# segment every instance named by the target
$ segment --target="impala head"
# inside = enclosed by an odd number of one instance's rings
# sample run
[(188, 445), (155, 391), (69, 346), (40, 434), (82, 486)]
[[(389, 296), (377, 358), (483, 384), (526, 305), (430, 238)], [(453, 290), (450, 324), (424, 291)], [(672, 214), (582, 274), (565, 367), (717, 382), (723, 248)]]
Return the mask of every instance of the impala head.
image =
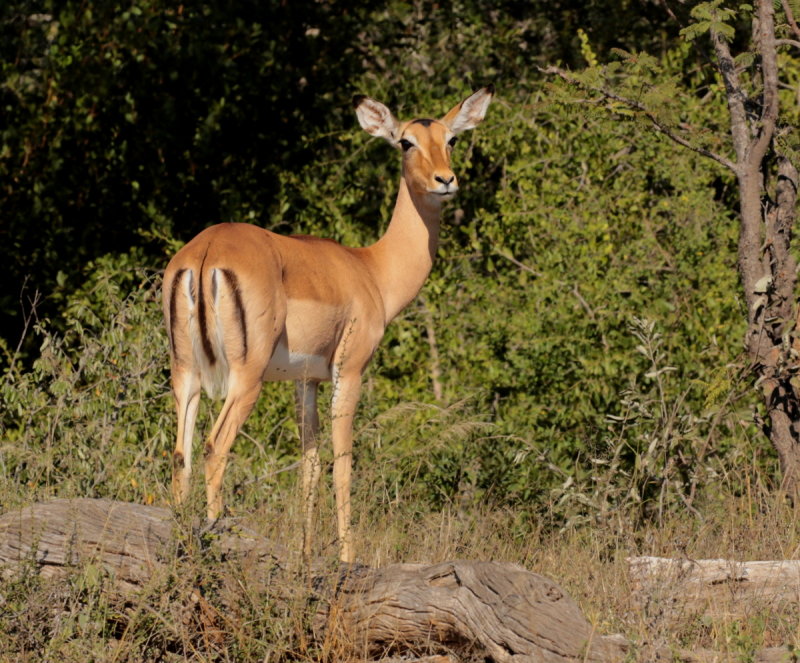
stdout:
[(419, 119), (403, 122), (397, 120), (385, 105), (369, 97), (359, 96), (354, 98), (356, 113), (362, 128), (372, 135), (381, 137), (403, 151), (403, 176), (412, 193), (439, 202), (453, 197), (458, 189), (458, 183), (450, 165), (450, 156), (458, 135), (464, 131), (475, 128), (483, 119), (494, 94), (494, 86), (490, 85), (477, 91), (454, 107), (440, 119)]

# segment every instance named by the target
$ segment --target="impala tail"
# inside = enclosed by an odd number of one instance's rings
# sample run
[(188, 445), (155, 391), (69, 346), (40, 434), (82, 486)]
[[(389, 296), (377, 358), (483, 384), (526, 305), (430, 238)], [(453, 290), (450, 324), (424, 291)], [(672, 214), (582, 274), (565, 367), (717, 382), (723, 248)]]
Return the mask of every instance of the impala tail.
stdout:
[(202, 263), (198, 269), (182, 268), (176, 271), (170, 288), (166, 314), (173, 364), (198, 375), (203, 389), (213, 399), (226, 398), (228, 391), (230, 370), (228, 352), (235, 352), (239, 349), (241, 358), (246, 359), (248, 344), (246, 320), (237, 277), (233, 270), (222, 268), (204, 268)]

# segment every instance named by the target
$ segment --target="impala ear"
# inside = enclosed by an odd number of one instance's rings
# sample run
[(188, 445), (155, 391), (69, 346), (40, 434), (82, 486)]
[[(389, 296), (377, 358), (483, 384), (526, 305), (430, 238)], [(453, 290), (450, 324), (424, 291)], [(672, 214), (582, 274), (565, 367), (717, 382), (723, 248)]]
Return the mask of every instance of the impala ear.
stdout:
[(400, 133), (400, 124), (385, 105), (367, 96), (360, 95), (353, 98), (354, 107), (361, 127), (371, 135), (383, 138), (396, 147)]
[(477, 91), (454, 107), (440, 120), (456, 135), (464, 131), (472, 129), (478, 125), (484, 118), (495, 91), (494, 85), (490, 85)]

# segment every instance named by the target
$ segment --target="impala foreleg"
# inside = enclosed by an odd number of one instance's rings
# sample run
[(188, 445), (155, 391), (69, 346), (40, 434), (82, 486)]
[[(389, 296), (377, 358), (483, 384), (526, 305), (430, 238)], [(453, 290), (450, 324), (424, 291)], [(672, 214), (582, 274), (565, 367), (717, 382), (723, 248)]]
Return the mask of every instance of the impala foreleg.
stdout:
[(185, 500), (188, 494), (192, 463), (192, 446), (195, 425), (199, 403), (201, 386), (199, 376), (189, 371), (173, 368), (173, 387), (177, 416), (177, 431), (175, 448), (173, 453), (172, 468), (172, 492), (174, 504), (179, 504)]
[(318, 381), (299, 380), (295, 382), (296, 394), (296, 404), (297, 420), (303, 449), (302, 460), (302, 489), (304, 509), (303, 540), (303, 555), (306, 565), (310, 564), (315, 515), (318, 493), (318, 485), (321, 471), (321, 467), (318, 449), (318, 441), (319, 421), (317, 403)]
[(207, 499), (207, 513), (210, 520), (218, 519), (221, 514), (223, 505), (222, 492), (224, 474), (230, 450), (240, 428), (252, 410), (260, 392), (262, 383), (260, 379), (246, 381), (233, 379), (226, 399), (205, 446), (205, 476)]
[(340, 376), (334, 383), (334, 391), (332, 405), (333, 482), (337, 512), (337, 525), (340, 547), (340, 560), (349, 563), (354, 561), (351, 525), (351, 486), (353, 421), (360, 394), (361, 378), (359, 374), (348, 376)]

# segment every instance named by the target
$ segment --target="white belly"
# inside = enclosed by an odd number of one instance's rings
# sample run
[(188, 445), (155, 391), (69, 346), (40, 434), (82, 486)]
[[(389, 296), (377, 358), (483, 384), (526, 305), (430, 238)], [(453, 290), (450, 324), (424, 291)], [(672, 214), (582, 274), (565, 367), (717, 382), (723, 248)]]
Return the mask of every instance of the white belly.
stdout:
[(264, 381), (273, 381), (311, 379), (323, 381), (331, 379), (331, 369), (327, 358), (323, 356), (293, 352), (283, 343), (279, 343), (276, 348), (264, 374)]

